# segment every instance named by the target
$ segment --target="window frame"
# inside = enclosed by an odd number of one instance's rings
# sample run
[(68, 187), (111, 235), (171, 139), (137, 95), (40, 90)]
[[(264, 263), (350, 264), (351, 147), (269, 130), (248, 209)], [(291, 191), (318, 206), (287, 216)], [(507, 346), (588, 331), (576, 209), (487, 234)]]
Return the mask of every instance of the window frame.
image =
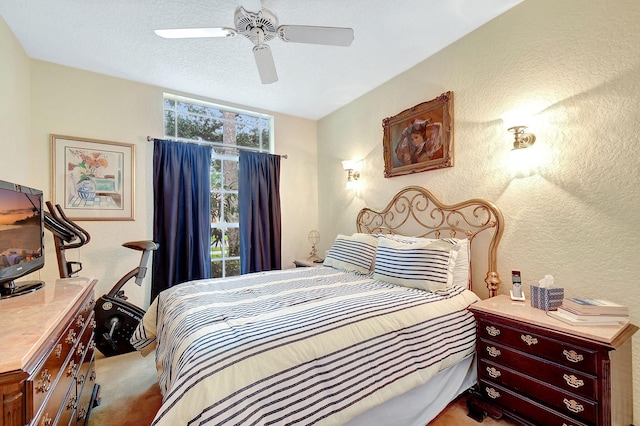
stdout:
[[(224, 176), (224, 163), (228, 161), (238, 162), (239, 157), (237, 153), (241, 150), (274, 153), (274, 117), (268, 114), (217, 104), (203, 100), (167, 93), (163, 93), (163, 132), (166, 138), (181, 142), (202, 144), (212, 147), (210, 177), (211, 181), (213, 177), (213, 161), (222, 161), (221, 171), (222, 181), (220, 188), (210, 188), (211, 195), (219, 194), (220, 213), (217, 222), (211, 221), (211, 263), (212, 273), (215, 269), (213, 263), (220, 263), (219, 268), (221, 274), (214, 277), (225, 277), (237, 274), (227, 275), (227, 269), (234, 266), (233, 262), (237, 263), (237, 271), (239, 275), (240, 249), (237, 256), (229, 256), (229, 247), (225, 247), (225, 241), (227, 237), (227, 230), (240, 228), (239, 222), (225, 222), (225, 197), (239, 194), (237, 189), (230, 189), (226, 188)], [(178, 120), (178, 115), (183, 112), (178, 110), (178, 103), (182, 103), (219, 110), (222, 115), (214, 117), (204, 114), (188, 113), (197, 117), (206, 118), (215, 118), (223, 123), (222, 129), (224, 129), (224, 123), (232, 123), (237, 130), (239, 124), (253, 128), (258, 130), (259, 148), (204, 140), (200, 138), (196, 139), (191, 139), (179, 137)], [(259, 124), (254, 126), (241, 121), (231, 120), (225, 116), (224, 112), (242, 116), (257, 118)], [(173, 111), (173, 122), (174, 135), (167, 135), (167, 111)], [(217, 228), (222, 232), (221, 245), (214, 249), (214, 233)], [(269, 131), (267, 142), (263, 138), (265, 129)], [(173, 101), (173, 108), (167, 108), (167, 100)], [(210, 216), (213, 220), (214, 207), (212, 204)], [(221, 154), (220, 150), (225, 150)], [(220, 252), (221, 256), (216, 255)]]

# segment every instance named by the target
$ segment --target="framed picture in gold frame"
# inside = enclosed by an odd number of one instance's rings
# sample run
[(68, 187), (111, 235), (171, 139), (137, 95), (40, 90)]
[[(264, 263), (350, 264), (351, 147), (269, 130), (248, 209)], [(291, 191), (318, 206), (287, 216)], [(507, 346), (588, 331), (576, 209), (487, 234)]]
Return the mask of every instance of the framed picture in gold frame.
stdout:
[(449, 91), (432, 100), (417, 105), (394, 116), (383, 119), (383, 151), (385, 166), (384, 177), (391, 177), (453, 166), (453, 92)]
[(123, 143), (51, 134), (51, 198), (54, 205), (59, 204), (70, 219), (77, 220), (101, 220), (118, 221), (134, 220), (134, 199), (135, 145)]

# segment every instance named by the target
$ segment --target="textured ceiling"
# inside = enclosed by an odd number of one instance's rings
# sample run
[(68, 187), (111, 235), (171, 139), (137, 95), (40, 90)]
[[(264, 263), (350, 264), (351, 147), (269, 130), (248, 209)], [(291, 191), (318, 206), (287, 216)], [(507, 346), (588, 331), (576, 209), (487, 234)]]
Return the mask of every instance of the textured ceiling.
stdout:
[(280, 24), (353, 27), (356, 39), (349, 48), (290, 43), (275, 39), (270, 42), (279, 78), (275, 84), (262, 85), (254, 62), (251, 42), (243, 37), (177, 40), (163, 39), (154, 34), (153, 29), (165, 28), (233, 26), (233, 14), (238, 0), (0, 0), (0, 13), (28, 54), (32, 58), (141, 82), (212, 99), (313, 119), (321, 118), (406, 70), (522, 1), (512, 0), (263, 0), (263, 4), (277, 14)]

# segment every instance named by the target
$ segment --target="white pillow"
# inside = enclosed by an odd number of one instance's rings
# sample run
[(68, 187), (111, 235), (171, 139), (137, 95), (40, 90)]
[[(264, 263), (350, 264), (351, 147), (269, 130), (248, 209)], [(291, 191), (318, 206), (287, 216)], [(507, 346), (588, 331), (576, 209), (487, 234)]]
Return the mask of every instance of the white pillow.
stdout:
[[(455, 264), (452, 270), (452, 285), (465, 288), (468, 288), (470, 279), (470, 241), (466, 238), (462, 239), (454, 238), (442, 238), (442, 240), (450, 242), (458, 247), (457, 256), (454, 260)], [(398, 241), (409, 243), (438, 241), (436, 240), (438, 239), (421, 237), (412, 237), (393, 234), (381, 234), (378, 236)]]
[(339, 270), (360, 272), (366, 274), (370, 272), (376, 252), (376, 248), (378, 240), (377, 236), (369, 234), (356, 233), (351, 236), (339, 234), (336, 238), (331, 248), (327, 254), (323, 265), (333, 267)]
[(430, 291), (442, 290), (452, 285), (452, 271), (459, 248), (447, 240), (437, 240), (413, 242), (403, 242), (388, 238), (379, 238), (375, 260), (374, 279), (404, 286)]

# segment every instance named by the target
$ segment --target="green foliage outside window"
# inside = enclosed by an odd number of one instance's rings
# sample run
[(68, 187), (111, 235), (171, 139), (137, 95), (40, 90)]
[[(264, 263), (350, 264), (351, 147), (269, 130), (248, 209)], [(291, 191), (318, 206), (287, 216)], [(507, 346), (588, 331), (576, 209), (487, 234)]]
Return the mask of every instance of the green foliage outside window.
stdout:
[(270, 138), (272, 122), (270, 118), (226, 110), (222, 107), (206, 104), (193, 100), (189, 100), (168, 95), (164, 100), (164, 119), (165, 135), (170, 138), (188, 141), (213, 143), (210, 174), (211, 238), (212, 277), (240, 275), (239, 211), (238, 204), (238, 159), (236, 150), (227, 150), (225, 146), (238, 147), (264, 152), (270, 152)]

